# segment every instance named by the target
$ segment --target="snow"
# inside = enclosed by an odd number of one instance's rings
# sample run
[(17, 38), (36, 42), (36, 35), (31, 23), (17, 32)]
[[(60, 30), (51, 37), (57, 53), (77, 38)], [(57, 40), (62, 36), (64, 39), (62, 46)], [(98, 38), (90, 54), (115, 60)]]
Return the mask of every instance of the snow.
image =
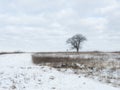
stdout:
[(79, 75), (73, 73), (69, 71), (67, 72), (63, 71), (61, 72), (56, 69), (46, 66), (37, 66), (33, 64), (32, 65), (31, 54), (27, 53), (29, 54), (12, 54), (0, 55), (0, 90), (120, 90), (120, 88), (116, 88), (99, 82), (93, 80), (88, 78), (86, 78), (79, 74)]

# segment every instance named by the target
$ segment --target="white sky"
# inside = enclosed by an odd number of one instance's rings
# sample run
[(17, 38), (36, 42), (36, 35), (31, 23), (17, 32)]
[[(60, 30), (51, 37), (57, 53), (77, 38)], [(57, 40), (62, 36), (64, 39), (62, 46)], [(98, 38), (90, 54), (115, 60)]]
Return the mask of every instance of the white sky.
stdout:
[(83, 46), (82, 50), (86, 51), (91, 50), (96, 50), (111, 51), (120, 50), (120, 0), (0, 0), (0, 51), (11, 51), (15, 50), (34, 51), (65, 51), (69, 48), (66, 44), (66, 39), (78, 33), (82, 34), (87, 37), (88, 41), (83, 44)]

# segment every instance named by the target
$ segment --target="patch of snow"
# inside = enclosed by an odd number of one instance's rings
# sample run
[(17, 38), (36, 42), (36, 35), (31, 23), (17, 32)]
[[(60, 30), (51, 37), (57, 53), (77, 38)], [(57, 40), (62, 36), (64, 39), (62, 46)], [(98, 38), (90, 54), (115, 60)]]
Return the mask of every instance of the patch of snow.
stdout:
[[(31, 55), (32, 54), (12, 54), (8, 55), (1, 55), (0, 58), (0, 90), (120, 90), (119, 88), (112, 87), (107, 85), (105, 85), (96, 81), (94, 81), (91, 79), (86, 78), (82, 76), (71, 73), (60, 72), (53, 68), (46, 66), (36, 66), (32, 64)], [(67, 71), (70, 72), (71, 72), (71, 70)]]

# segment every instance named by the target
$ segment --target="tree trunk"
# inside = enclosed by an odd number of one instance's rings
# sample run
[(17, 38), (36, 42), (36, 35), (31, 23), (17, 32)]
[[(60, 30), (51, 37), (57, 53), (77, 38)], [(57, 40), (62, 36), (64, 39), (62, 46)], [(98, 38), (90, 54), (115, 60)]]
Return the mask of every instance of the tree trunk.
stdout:
[(79, 48), (76, 48), (77, 52), (79, 52)]

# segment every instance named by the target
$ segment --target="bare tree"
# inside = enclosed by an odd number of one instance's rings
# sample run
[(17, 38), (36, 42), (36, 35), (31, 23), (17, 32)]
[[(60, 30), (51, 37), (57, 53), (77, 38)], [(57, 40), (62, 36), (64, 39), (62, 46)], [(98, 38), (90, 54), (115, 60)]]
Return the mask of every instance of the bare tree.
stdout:
[(86, 37), (81, 34), (77, 34), (67, 40), (66, 42), (68, 42), (66, 43), (71, 45), (71, 49), (76, 49), (77, 52), (79, 52), (79, 50), (81, 47), (81, 43), (86, 40), (87, 40)]

